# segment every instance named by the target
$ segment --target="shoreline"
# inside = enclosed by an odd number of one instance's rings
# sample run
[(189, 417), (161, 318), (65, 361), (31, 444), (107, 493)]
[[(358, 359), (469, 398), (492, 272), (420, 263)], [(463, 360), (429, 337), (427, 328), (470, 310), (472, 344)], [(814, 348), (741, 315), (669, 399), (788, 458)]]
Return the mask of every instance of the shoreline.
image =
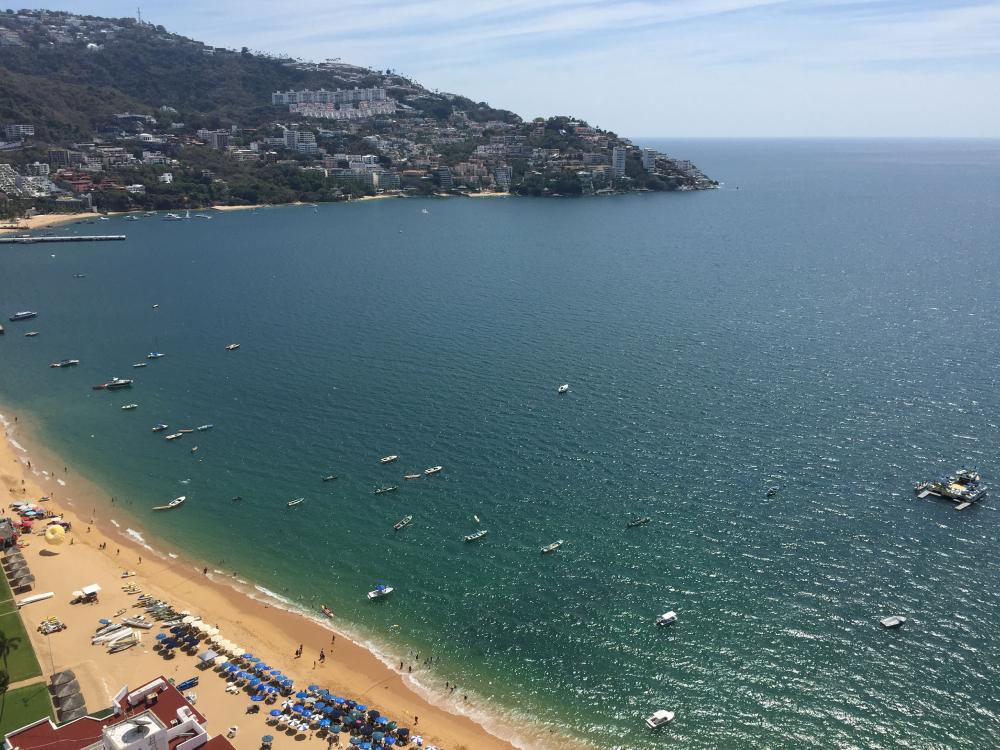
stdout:
[[(79, 656), (95, 651), (82, 640), (70, 648), (45, 651), (52, 640), (34, 633), (34, 626), (46, 616), (66, 617), (68, 591), (95, 580), (105, 589), (101, 597), (116, 595), (122, 566), (137, 573), (128, 580), (148, 592), (188, 610), (219, 626), (230, 640), (235, 640), (297, 678), (297, 684), (320, 683), (346, 695), (371, 702), (406, 726), (410, 716), (422, 717), (415, 733), (444, 749), (537, 750), (556, 747), (583, 750), (591, 746), (539, 726), (526, 738), (521, 723), (501, 719), (474, 695), (466, 703), (438, 695), (420, 680), (426, 673), (419, 663), (412, 674), (400, 671), (378, 647), (333, 622), (326, 622), (261, 586), (195, 562), (196, 557), (155, 547), (155, 540), (140, 523), (133, 523), (126, 509), (107, 503), (107, 493), (79, 473), (44, 472), (36, 458), (56, 467), (63, 459), (47, 450), (22, 411), (0, 403), (0, 421), (5, 439), (0, 442), (0, 482), (7, 487), (9, 500), (50, 496), (49, 508), (73, 522), (72, 545), (60, 547), (58, 555), (39, 555), (45, 541), (33, 534), (25, 554), (37, 579), (33, 593), (55, 590), (56, 597), (22, 611), (45, 674), (81, 666), (85, 672), (101, 672), (81, 681), (90, 710), (102, 709), (121, 685), (163, 674), (178, 661), (191, 661), (175, 675), (181, 681), (194, 669), (196, 662), (183, 656), (166, 662), (145, 645), (116, 656), (100, 654), (93, 661)], [(207, 674), (198, 695), (212, 689), (214, 707), (205, 711), (216, 727), (250, 721), (243, 714), (244, 703), (224, 693), (225, 681)], [(66, 558), (87, 555), (87, 582), (72, 572), (80, 567)], [(94, 613), (87, 622), (69, 630), (79, 638), (100, 614)], [(328, 650), (325, 664), (309, 664), (322, 647)], [(290, 656), (298, 644), (305, 644), (307, 654), (299, 661)], [(152, 661), (147, 673), (130, 661)], [(237, 750), (257, 750), (257, 743), (244, 747), (237, 741)], [(114, 508), (120, 508), (119, 523), (112, 518)], [(260, 717), (261, 735), (270, 731)], [(23, 481), (24, 494), (15, 491)]]

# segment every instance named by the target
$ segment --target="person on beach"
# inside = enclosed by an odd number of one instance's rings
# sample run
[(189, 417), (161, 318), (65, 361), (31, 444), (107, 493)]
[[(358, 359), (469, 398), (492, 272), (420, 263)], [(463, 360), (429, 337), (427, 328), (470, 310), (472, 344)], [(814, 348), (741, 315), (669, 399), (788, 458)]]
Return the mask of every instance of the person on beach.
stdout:
[(325, 662), (325, 654), (324, 650), (321, 649), (319, 656), (319, 663), (321, 664)]
[(415, 715), (413, 723), (415, 727), (419, 722), (419, 717)]

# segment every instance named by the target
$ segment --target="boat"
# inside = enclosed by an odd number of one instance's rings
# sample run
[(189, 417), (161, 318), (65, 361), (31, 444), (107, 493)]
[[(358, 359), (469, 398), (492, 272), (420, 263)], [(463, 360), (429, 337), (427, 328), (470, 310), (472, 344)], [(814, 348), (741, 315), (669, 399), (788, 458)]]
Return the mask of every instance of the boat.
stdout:
[(116, 377), (109, 381), (105, 382), (105, 383), (93, 386), (94, 391), (103, 389), (112, 390), (116, 390), (131, 387), (134, 381), (130, 379), (125, 379)]
[(293, 507), (298, 505), (304, 502), (304, 498), (300, 497), (287, 502), (287, 507)]
[(0, 335), (3, 335), (5, 332), (3, 325), (0, 325)]
[(321, 605), (321, 610), (324, 615), (329, 618), (332, 618), (333, 614), (331, 609), (325, 605)]
[(646, 726), (651, 729), (656, 729), (665, 725), (673, 721), (675, 717), (674, 712), (663, 710), (659, 710), (645, 720)]
[(408, 515), (403, 518), (394, 524), (393, 528), (397, 531), (402, 529), (409, 525), (412, 521), (413, 517), (412, 515)]
[(27, 332), (23, 335), (26, 337), (35, 337), (40, 333), (37, 331), (29, 331), (31, 332)]
[(398, 455), (390, 455), (384, 457), (380, 459), (380, 464), (388, 464), (397, 461), (399, 457)]
[(160, 432), (164, 431), (168, 428), (168, 424), (161, 423), (156, 425), (152, 429), (153, 432)]
[(233, 343), (228, 345), (224, 348), (228, 351), (233, 351), (239, 349), (241, 345), (238, 343)]
[(138, 405), (134, 403), (130, 403), (132, 404), (127, 404), (122, 406), (121, 409), (124, 410), (134, 410), (138, 408)]
[(770, 498), (776, 496), (780, 490), (780, 488), (777, 484), (769, 487), (766, 491), (766, 497)]
[(563, 384), (558, 387), (557, 391), (559, 394), (563, 394), (569, 391), (570, 387), (569, 384)]
[(206, 219), (212, 219), (212, 217), (206, 214), (200, 213), (194, 215), (195, 218)]
[(183, 437), (183, 433), (179, 432), (175, 432), (175, 433), (165, 436), (166, 441), (167, 440), (175, 440), (179, 438)]
[(650, 517), (637, 517), (630, 521), (626, 524), (626, 528), (635, 528), (650, 523), (651, 520)]
[(111, 220), (109, 218), (105, 216), (102, 216), (97, 220), (102, 221), (107, 221)]
[(439, 473), (443, 470), (443, 466), (435, 466), (424, 470), (424, 474), (430, 476)]
[(76, 359), (65, 359), (58, 362), (51, 363), (49, 368), (61, 368), (75, 366), (80, 364), (80, 360)]
[(29, 311), (22, 311), (14, 314), (9, 317), (10, 322), (16, 322), (33, 318), (37, 316), (37, 312)]
[(198, 431), (206, 431), (210, 430), (214, 428), (214, 424), (206, 424), (200, 426), (195, 429)]
[(881, 626), (887, 629), (893, 629), (901, 627), (907, 620), (907, 618), (903, 616), (894, 615), (883, 618), (879, 621)]
[(134, 216), (126, 216), (123, 220), (130, 221), (139, 221), (138, 217)]
[(193, 428), (181, 428), (177, 431), (184, 434), (195, 432)]
[(154, 351), (147, 354), (146, 358), (150, 360), (157, 359), (164, 357), (166, 354)]
[(242, 501), (242, 497), (240, 496), (233, 496), (235, 497), (231, 498), (231, 502), (238, 502)]
[(73, 273), (73, 278), (79, 279), (82, 278), (86, 278), (86, 274), (76, 273), (74, 275)]
[(391, 492), (398, 490), (398, 486), (385, 486), (374, 489), (374, 493), (375, 495)]
[(542, 554), (547, 554), (555, 551), (561, 547), (565, 542), (562, 540), (558, 540), (542, 548), (541, 551)]
[(192, 453), (192, 454), (197, 452), (199, 448), (197, 447), (199, 446), (195, 446), (193, 447), (192, 447), (190, 452)]
[(934, 481), (922, 482), (917, 484), (914, 489), (915, 493), (921, 498), (931, 495), (947, 498), (959, 503), (958, 509), (963, 509), (969, 504), (976, 502), (986, 495), (988, 487), (982, 480), (981, 476), (976, 470), (963, 468), (947, 476)]
[(152, 507), (152, 510), (157, 511), (163, 511), (172, 509), (177, 507), (183, 504), (186, 500), (186, 496), (179, 496), (165, 505)]
[(323, 477), (322, 481), (325, 482), (332, 481), (337, 479), (337, 475), (329, 475), (324, 477)]
[(148, 366), (148, 363), (144, 362), (139, 362), (141, 363), (136, 363), (131, 366), (134, 368), (144, 368)]
[(412, 481), (413, 480), (417, 480), (421, 478), (423, 474), (417, 473), (415, 474), (408, 474), (404, 475), (404, 479)]
[(181, 216), (177, 214), (173, 213), (167, 213), (164, 217), (164, 221), (179, 221), (183, 220)]
[(387, 586), (383, 584), (378, 584), (373, 590), (368, 592), (367, 597), (370, 600), (380, 599), (389, 596), (394, 591), (393, 587)]
[(487, 530), (483, 529), (463, 537), (463, 542), (473, 542), (483, 538), (488, 534)]
[(673, 611), (669, 611), (657, 617), (656, 622), (656, 626), (667, 626), (677, 622), (677, 614)]

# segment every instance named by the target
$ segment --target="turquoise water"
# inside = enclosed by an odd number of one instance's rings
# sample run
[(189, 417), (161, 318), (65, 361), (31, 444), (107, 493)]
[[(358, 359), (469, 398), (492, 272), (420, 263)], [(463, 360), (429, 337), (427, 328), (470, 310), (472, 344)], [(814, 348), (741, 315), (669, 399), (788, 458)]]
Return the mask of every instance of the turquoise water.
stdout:
[[(969, 462), (999, 482), (1000, 142), (697, 141), (652, 143), (690, 158), (725, 186), (717, 192), (567, 200), (404, 200), (275, 209), (183, 222), (113, 220), (70, 230), (129, 233), (126, 243), (0, 247), (0, 313), (37, 309), (37, 321), (10, 325), (0, 344), (0, 398), (28, 410), (55, 450), (109, 488), (148, 533), (154, 526), (153, 506), (186, 493), (183, 510), (155, 516), (154, 547), (187, 551), (313, 609), (325, 601), (350, 628), (395, 653), (434, 654), (436, 666), (419, 677), (433, 689), (457, 681), (477, 706), (490, 699), (520, 717), (587, 738), (598, 746), (713, 748), (979, 748), (999, 745), (1000, 614), (997, 499), (957, 515), (948, 504), (913, 499), (912, 483)], [(160, 420), (176, 427), (215, 423), (215, 430), (170, 443), (149, 431)], [(676, 723), (656, 737), (640, 727), (642, 717), (661, 707), (677, 711)], [(117, 375), (137, 378), (132, 392), (94, 392), (89, 386)], [(363, 596), (378, 581), (397, 587), (392, 599), (372, 607)], [(477, 545), (462, 544), (476, 513), (491, 534)], [(911, 618), (902, 631), (882, 632), (876, 620), (893, 612)], [(402, 474), (438, 464), (442, 475), (405, 483)], [(656, 630), (653, 619), (670, 608), (681, 618), (670, 630)], [(168, 355), (138, 371), (130, 367), (154, 347)], [(78, 356), (79, 368), (50, 371), (49, 361)], [(624, 530), (633, 514), (653, 517), (648, 527)], [(561, 551), (542, 557), (540, 546), (564, 538)], [(391, 524), (408, 513), (414, 524), (397, 535)], [(390, 482), (400, 491), (374, 497), (372, 487)], [(387, 468), (377, 458), (392, 452), (402, 458)]]

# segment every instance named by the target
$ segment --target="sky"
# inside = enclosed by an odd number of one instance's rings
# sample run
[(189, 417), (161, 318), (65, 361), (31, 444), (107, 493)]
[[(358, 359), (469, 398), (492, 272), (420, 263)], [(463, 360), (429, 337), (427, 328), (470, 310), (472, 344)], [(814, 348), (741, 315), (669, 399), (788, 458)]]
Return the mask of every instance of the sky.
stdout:
[(564, 114), (634, 137), (1000, 137), (1000, 0), (294, 0), (54, 0), (26, 5), (16, 7), (43, 7), (106, 16), (134, 16), (139, 2), (144, 19), (215, 46), (243, 47), (315, 60), (331, 59), (403, 73), (429, 88), (458, 93), (531, 117)]

